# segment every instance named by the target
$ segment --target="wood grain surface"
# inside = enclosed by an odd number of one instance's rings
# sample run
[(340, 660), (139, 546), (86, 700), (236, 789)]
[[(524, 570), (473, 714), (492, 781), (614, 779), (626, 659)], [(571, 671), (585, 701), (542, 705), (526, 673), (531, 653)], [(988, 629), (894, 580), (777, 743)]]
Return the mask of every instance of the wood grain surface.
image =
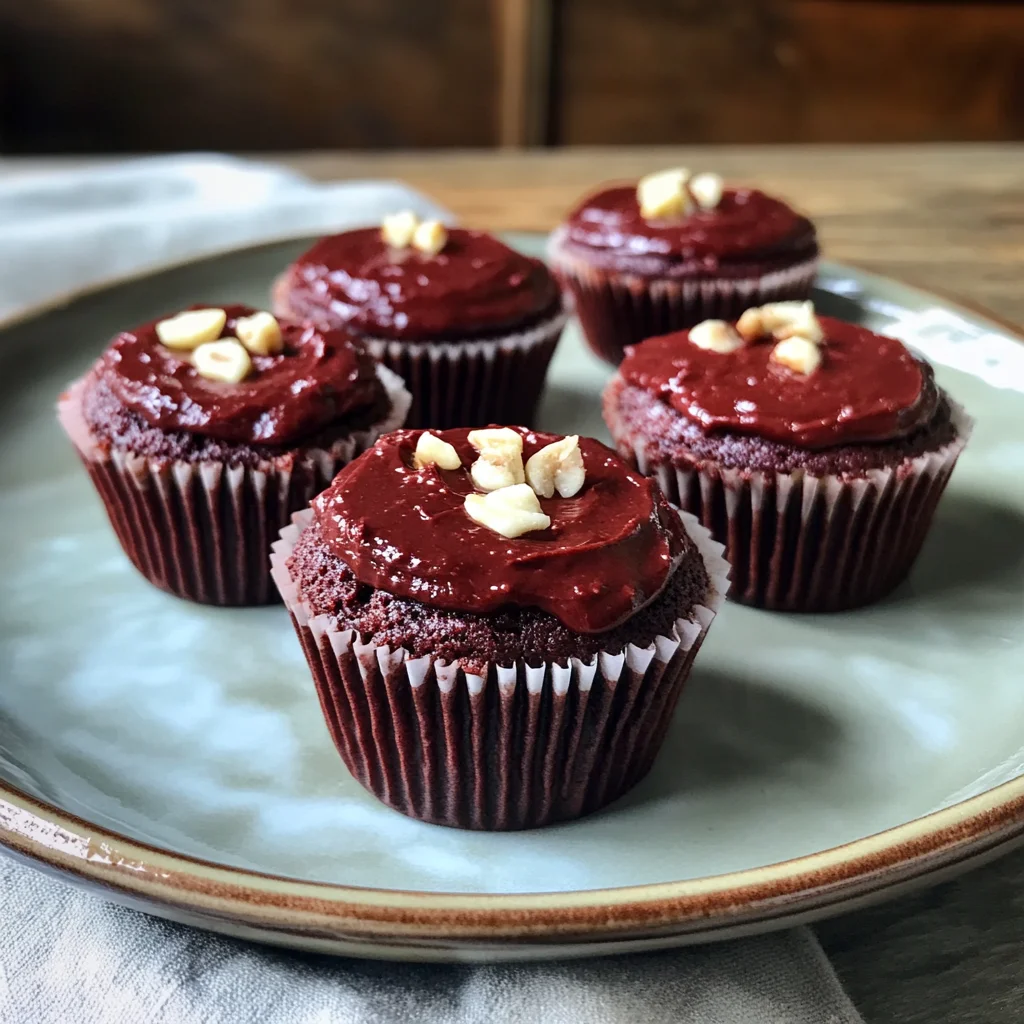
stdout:
[[(1016, 144), (969, 145), (708, 147), (641, 149), (605, 148), (523, 152), (339, 153), (276, 155), (271, 158), (320, 180), (375, 177), (399, 178), (435, 197), (467, 223), (494, 230), (550, 230), (577, 199), (603, 181), (634, 178), (649, 171), (679, 164), (718, 171), (732, 181), (755, 184), (788, 200), (816, 220), (826, 255), (982, 305), (1004, 319), (1024, 324), (1024, 145)], [(0, 174), (30, 174), (87, 160), (0, 160)]]
[(248, 0), (244, 3), (171, 0), (34, 0), (29, 4), (0, 0), (0, 142), (10, 152), (140, 152), (185, 148), (420, 147), (493, 144), (497, 138), (497, 77), (490, 7), (476, 0)]
[(557, 141), (564, 144), (663, 143), (921, 141), (1019, 139), (1024, 133), (1021, 68), (1024, 64), (1024, 3), (909, 0), (629, 0), (565, 0), (559, 7), (556, 97)]
[(618, 144), (1012, 140), (1024, 137), (1024, 2), (1009, 0), (561, 0), (256, 0), (213, 3), (189, 0), (0, 0), (0, 146), (10, 152), (132, 152), (189, 148), (403, 148), (508, 144)]

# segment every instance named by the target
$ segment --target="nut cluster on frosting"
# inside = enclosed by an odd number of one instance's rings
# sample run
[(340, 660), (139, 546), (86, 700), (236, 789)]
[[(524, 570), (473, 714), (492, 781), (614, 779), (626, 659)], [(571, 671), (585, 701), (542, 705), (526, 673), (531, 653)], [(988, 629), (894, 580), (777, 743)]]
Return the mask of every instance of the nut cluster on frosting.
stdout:
[(674, 168), (648, 175), (640, 180), (637, 187), (637, 198), (642, 216), (648, 219), (667, 219), (683, 217), (692, 212), (695, 206), (702, 210), (714, 210), (720, 202), (724, 191), (724, 180), (716, 173), (706, 172), (692, 176), (687, 168)]
[(822, 359), (820, 345), (824, 336), (811, 301), (786, 301), (748, 308), (734, 325), (722, 320), (705, 320), (689, 330), (689, 341), (702, 349), (727, 354), (763, 339), (772, 338), (776, 342), (771, 355), (772, 361), (800, 375), (809, 376), (820, 366)]
[(191, 361), (198, 374), (206, 379), (229, 383), (239, 383), (247, 377), (253, 368), (250, 354), (265, 356), (281, 353), (284, 346), (282, 331), (278, 322), (272, 314), (264, 311), (236, 320), (234, 337), (221, 338), (227, 319), (226, 310), (219, 308), (202, 308), (183, 312), (156, 323), (155, 328), (158, 339), (164, 347), (172, 350), (191, 353)]
[(391, 249), (405, 249), (411, 247), (426, 255), (433, 256), (441, 252), (448, 241), (447, 231), (441, 221), (435, 219), (421, 220), (411, 209), (384, 216), (381, 227), (381, 236)]
[[(465, 495), (464, 506), (467, 515), (476, 522), (510, 539), (532, 531), (548, 529), (552, 521), (541, 509), (538, 497), (551, 498), (557, 493), (562, 498), (574, 497), (581, 490), (585, 481), (585, 469), (577, 435), (570, 435), (544, 446), (523, 463), (523, 437), (517, 431), (503, 427), (472, 430), (466, 438), (479, 455), (470, 468), (470, 476), (478, 491)], [(455, 447), (425, 430), (418, 439), (413, 459), (416, 468), (434, 465), (446, 470), (462, 468)]]

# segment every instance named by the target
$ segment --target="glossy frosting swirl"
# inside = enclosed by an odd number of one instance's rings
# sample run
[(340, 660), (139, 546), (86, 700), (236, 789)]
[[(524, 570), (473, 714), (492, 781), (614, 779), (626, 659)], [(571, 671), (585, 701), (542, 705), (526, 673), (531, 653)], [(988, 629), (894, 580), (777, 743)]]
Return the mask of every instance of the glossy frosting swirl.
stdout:
[(864, 327), (821, 315), (818, 319), (824, 332), (821, 367), (806, 377), (771, 362), (772, 339), (763, 340), (724, 355), (691, 344), (688, 330), (653, 338), (629, 349), (619, 372), (629, 384), (648, 390), (707, 433), (734, 432), (759, 436), (809, 449), (821, 449), (846, 444), (887, 441), (905, 436), (932, 419), (939, 397), (930, 369), (897, 340), (879, 335)]
[[(189, 353), (168, 349), (158, 341), (155, 320), (118, 335), (95, 364), (91, 376), (105, 386), (125, 408), (141, 417), (148, 425), (166, 431), (185, 431), (226, 441), (262, 444), (285, 444), (300, 440), (333, 422), (371, 407), (380, 399), (382, 387), (376, 375), (375, 364), (346, 330), (324, 331), (292, 322), (280, 321), (284, 340), (284, 352), (269, 356), (253, 355), (251, 375), (239, 383), (225, 383), (200, 377), (190, 361)], [(257, 311), (250, 307), (234, 304), (222, 306), (228, 317), (222, 336), (232, 337), (236, 321)]]
[(291, 266), (282, 298), (294, 315), (347, 324), (366, 336), (398, 340), (433, 340), (456, 339), (478, 334), (491, 335), (530, 326), (560, 309), (559, 287), (543, 262), (517, 252), (485, 232), (450, 228), (446, 245), (438, 255), (426, 255), (413, 248), (393, 250), (382, 240), (379, 228), (367, 228), (323, 238)]
[[(464, 496), (474, 489), (468, 471), (477, 454), (467, 441), (468, 429), (451, 429), (438, 434), (455, 447), (462, 461), (462, 469), (412, 468), (413, 453), (421, 431), (407, 429), (384, 436), (372, 448), (343, 469), (312, 506), (328, 549), (346, 563), (361, 583), (441, 609), (487, 614), (508, 606), (532, 607), (547, 612), (578, 633), (598, 633), (624, 622), (658, 595), (686, 552), (699, 558), (680, 521), (654, 482), (635, 473), (612, 451), (594, 439), (580, 438), (587, 483), (574, 498), (540, 499), (543, 510), (551, 519), (551, 527), (510, 540), (471, 520), (463, 508)], [(524, 459), (558, 437), (515, 427), (524, 437)]]
[(748, 272), (752, 265), (765, 270), (817, 256), (818, 248), (813, 224), (781, 201), (754, 189), (726, 189), (718, 206), (712, 210), (695, 210), (682, 218), (670, 220), (648, 220), (642, 217), (634, 186), (614, 186), (584, 199), (569, 215), (565, 229), (565, 242), (608, 265), (682, 276), (719, 275), (733, 267)]

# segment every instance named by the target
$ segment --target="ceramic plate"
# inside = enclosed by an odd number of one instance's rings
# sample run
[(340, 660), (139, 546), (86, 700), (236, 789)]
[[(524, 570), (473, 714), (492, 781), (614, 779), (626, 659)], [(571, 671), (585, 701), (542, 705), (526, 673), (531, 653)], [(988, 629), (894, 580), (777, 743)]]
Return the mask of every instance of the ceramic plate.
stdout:
[[(519, 834), (475, 834), (415, 823), (381, 806), (349, 777), (330, 743), (299, 646), (282, 609), (220, 610), (185, 604), (150, 587), (127, 563), (53, 413), (54, 398), (119, 328), (197, 301), (265, 303), (270, 279), (308, 243), (302, 240), (236, 252), (106, 287), (0, 329), (0, 506), (0, 842), (16, 853), (156, 914), (281, 944), (366, 956), (451, 959), (587, 954), (711, 939), (803, 921), (951, 874), (1010, 847), (1024, 834), (1024, 568), (1024, 348), (1009, 328), (924, 293), (839, 265), (824, 266), (816, 298), (820, 309), (901, 335), (937, 363), (939, 381), (978, 419), (913, 577), (877, 607), (834, 616), (786, 616), (727, 605), (711, 632), (651, 776), (610, 808), (580, 822)], [(555, 359), (540, 419), (544, 428), (605, 436), (596, 399), (608, 373), (570, 329)], [(538, 251), (539, 238), (518, 238), (517, 243)]]

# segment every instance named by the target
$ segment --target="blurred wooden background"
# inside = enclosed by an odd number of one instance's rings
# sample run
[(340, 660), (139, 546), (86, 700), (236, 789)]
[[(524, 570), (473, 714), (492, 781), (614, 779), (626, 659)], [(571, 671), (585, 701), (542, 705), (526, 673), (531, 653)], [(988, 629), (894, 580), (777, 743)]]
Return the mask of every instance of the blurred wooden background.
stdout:
[(499, 145), (1004, 140), (1024, 138), (1024, 2), (974, 2), (966, 0), (482, 0), (0, 0), (0, 151), (11, 153), (155, 151), (188, 148), (245, 150), (487, 146)]

